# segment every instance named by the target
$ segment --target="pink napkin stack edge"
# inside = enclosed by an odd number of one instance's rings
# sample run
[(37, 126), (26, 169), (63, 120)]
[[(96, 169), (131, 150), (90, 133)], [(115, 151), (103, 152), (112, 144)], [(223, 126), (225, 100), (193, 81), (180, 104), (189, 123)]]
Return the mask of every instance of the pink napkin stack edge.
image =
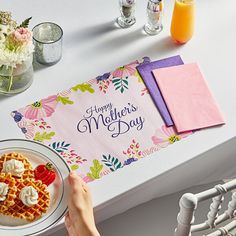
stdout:
[(225, 124), (224, 119), (212, 94), (197, 64), (193, 63), (189, 64), (153, 70), (154, 75), (162, 94), (175, 125), (178, 132), (182, 132), (204, 128), (218, 125)]

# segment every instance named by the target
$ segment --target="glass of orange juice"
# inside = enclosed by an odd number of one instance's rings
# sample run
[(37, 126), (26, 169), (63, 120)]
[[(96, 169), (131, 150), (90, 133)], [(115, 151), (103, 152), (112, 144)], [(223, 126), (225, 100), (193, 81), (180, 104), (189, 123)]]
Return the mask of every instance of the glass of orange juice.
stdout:
[(194, 31), (195, 11), (195, 0), (175, 0), (174, 10), (173, 12), (171, 26), (171, 35), (174, 40), (179, 43), (185, 43), (191, 39), (193, 35)]

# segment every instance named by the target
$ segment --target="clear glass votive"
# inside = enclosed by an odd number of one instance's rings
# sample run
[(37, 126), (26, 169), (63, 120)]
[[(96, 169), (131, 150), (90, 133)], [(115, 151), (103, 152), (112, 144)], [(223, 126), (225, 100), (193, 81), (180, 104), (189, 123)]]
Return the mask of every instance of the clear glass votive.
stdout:
[(135, 10), (136, 0), (119, 0), (119, 1), (121, 16), (117, 18), (117, 22), (121, 28), (127, 28), (135, 24), (136, 20), (135, 15)]
[(54, 23), (50, 22), (44, 22), (37, 25), (33, 28), (33, 39), (35, 47), (35, 53), (34, 51), (35, 60), (39, 63), (45, 65), (51, 65), (55, 64), (61, 59), (62, 53), (62, 44), (63, 32), (62, 28), (58, 25)]
[(162, 22), (163, 8), (163, 1), (161, 0), (148, 0), (147, 9), (147, 22), (144, 27), (145, 32), (150, 35), (155, 35), (161, 32), (163, 28)]

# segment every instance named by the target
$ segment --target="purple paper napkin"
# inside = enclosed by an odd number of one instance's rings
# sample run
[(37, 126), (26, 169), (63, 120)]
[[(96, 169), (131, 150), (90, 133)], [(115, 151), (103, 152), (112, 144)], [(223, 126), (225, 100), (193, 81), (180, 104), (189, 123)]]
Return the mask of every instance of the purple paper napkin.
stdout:
[(180, 56), (178, 55), (176, 56), (175, 56), (156, 61), (145, 64), (144, 64), (137, 66), (137, 70), (138, 70), (148, 89), (152, 98), (164, 121), (167, 126), (173, 126), (174, 124), (171, 117), (167, 107), (159, 89), (155, 79), (152, 73), (152, 70), (160, 68), (175, 66), (184, 64)]

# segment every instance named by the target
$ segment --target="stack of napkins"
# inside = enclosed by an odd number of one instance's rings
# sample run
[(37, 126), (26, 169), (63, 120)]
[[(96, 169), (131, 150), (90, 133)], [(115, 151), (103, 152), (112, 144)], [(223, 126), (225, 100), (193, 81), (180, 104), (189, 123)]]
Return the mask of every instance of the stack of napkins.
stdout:
[(142, 65), (137, 68), (146, 84), (149, 89), (150, 93), (166, 124), (168, 126), (174, 125), (179, 133), (219, 125), (224, 124), (224, 119), (210, 90), (197, 64), (195, 63), (184, 65), (180, 57), (178, 56), (169, 58), (148, 64)]

